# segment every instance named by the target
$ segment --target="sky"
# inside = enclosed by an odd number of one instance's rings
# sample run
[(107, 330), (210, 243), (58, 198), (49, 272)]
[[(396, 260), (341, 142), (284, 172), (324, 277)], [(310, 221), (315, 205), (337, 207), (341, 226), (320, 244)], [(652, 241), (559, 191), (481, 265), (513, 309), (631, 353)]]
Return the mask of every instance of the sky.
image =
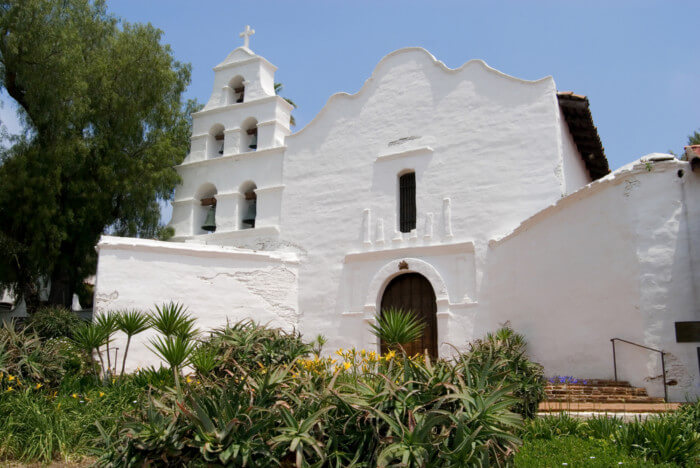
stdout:
[[(163, 31), (163, 42), (171, 45), (175, 59), (192, 64), (192, 81), (185, 96), (206, 103), (213, 88), (213, 67), (243, 42), (238, 35), (248, 24), (256, 31), (249, 46), (278, 67), (276, 81), (284, 83), (282, 95), (293, 99), (299, 108), (294, 112), (297, 132), (315, 117), (333, 93), (358, 91), (383, 56), (401, 47), (422, 46), (452, 69), (472, 59), (479, 59), (507, 74), (530, 81), (552, 75), (559, 90), (586, 95), (612, 170), (651, 152), (681, 152), (689, 134), (700, 128), (700, 1), (591, 0), (525, 1), (434, 1), (358, 0), (349, 1), (183, 0), (107, 0), (109, 11), (128, 22), (149, 22)], [(0, 119), (11, 132), (18, 128), (10, 97), (1, 95)]]

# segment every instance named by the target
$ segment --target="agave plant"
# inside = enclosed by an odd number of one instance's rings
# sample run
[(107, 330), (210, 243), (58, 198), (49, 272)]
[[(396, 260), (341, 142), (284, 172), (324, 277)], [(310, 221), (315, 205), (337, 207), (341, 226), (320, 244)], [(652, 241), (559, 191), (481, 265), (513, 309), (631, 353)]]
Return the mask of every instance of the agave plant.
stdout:
[(151, 325), (158, 331), (166, 336), (177, 336), (185, 338), (190, 338), (194, 336), (198, 333), (194, 326), (195, 319), (188, 314), (185, 306), (171, 301), (160, 306), (155, 305), (156, 312), (151, 315)]
[(426, 326), (424, 321), (416, 315), (413, 311), (394, 308), (389, 308), (383, 310), (380, 316), (376, 317), (376, 324), (371, 324), (371, 331), (376, 336), (389, 348), (396, 348), (416, 340), (421, 337)]
[(137, 310), (130, 310), (126, 311), (118, 312), (116, 319), (118, 329), (125, 333), (127, 336), (127, 341), (123, 357), (123, 360), (120, 375), (124, 375), (125, 365), (130, 343), (132, 336), (133, 336), (146, 330), (150, 327), (150, 318), (142, 312)]
[(216, 348), (208, 343), (200, 343), (193, 351), (190, 358), (190, 362), (197, 372), (202, 376), (206, 376), (212, 372), (218, 365), (220, 361), (217, 348)]

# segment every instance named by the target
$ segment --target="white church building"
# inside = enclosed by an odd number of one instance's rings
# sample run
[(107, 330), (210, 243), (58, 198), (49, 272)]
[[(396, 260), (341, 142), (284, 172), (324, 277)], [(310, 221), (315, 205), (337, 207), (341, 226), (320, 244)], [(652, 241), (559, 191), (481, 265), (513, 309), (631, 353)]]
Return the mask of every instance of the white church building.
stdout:
[[(104, 236), (100, 242), (95, 301), (95, 312), (130, 308), (151, 309), (154, 304), (172, 300), (185, 304), (203, 330), (246, 319), (301, 332), (309, 340), (322, 333), (328, 340), (326, 351), (353, 347), (378, 350), (380, 346), (369, 327), (384, 307), (412, 308), (429, 324), (417, 348), (444, 357), (507, 322), (528, 338), (530, 356), (545, 367), (547, 375), (571, 375), (584, 378), (613, 378), (612, 339), (617, 338), (662, 351), (670, 401), (699, 394), (700, 169), (691, 152), (690, 162), (654, 153), (611, 173), (585, 96), (559, 92), (551, 76), (530, 82), (509, 76), (476, 59), (451, 70), (421, 47), (397, 50), (382, 59), (357, 94), (336, 93), (309, 124), (295, 133), (290, 132), (291, 105), (274, 93), (275, 66), (249, 49), (247, 29), (244, 43), (216, 66), (212, 95), (203, 109), (194, 114), (190, 153), (177, 169), (182, 179), (174, 195), (172, 220), (175, 236), (170, 242)], [(617, 377), (645, 387), (654, 395), (664, 395), (661, 353), (616, 340)], [(131, 367), (158, 364), (144, 333), (131, 350)]]

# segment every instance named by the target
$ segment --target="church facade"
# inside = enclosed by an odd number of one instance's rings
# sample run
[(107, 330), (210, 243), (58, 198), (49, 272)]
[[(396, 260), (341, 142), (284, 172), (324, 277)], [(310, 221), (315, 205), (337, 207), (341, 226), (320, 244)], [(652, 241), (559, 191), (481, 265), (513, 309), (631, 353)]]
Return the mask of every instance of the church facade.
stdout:
[[(700, 182), (689, 162), (653, 154), (611, 173), (585, 96), (558, 92), (551, 76), (531, 82), (508, 76), (475, 59), (451, 70), (422, 48), (402, 49), (385, 56), (357, 94), (334, 94), (313, 121), (296, 133), (289, 132), (291, 105), (274, 93), (274, 66), (249, 48), (246, 43), (216, 66), (212, 95), (203, 109), (193, 115), (192, 151), (177, 169), (183, 181), (174, 194), (172, 221), (176, 236), (169, 242), (105, 237), (100, 241), (95, 303), (96, 312), (128, 308), (150, 309), (156, 303), (173, 300), (186, 304), (203, 330), (245, 319), (301, 331), (308, 340), (321, 333), (328, 339), (327, 350), (353, 347), (379, 350), (369, 327), (381, 310), (393, 306), (413, 309), (429, 324), (417, 348), (444, 357), (507, 322), (528, 338), (531, 358), (543, 364), (548, 375), (572, 375), (585, 378), (612, 378), (613, 371), (611, 339), (618, 338), (663, 351), (670, 398), (677, 400), (700, 394), (699, 349), (692, 335), (698, 316), (700, 213)], [(660, 354), (618, 341), (617, 356), (618, 377), (663, 396)], [(138, 337), (130, 367), (156, 364), (146, 335)]]

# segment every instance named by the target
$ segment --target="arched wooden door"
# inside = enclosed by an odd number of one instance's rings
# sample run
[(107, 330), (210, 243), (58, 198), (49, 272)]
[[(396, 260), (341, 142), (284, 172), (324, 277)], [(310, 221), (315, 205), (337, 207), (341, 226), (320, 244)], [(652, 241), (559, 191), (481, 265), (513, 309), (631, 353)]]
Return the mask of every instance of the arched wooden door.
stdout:
[[(396, 277), (386, 286), (381, 302), (381, 310), (383, 311), (389, 308), (400, 308), (406, 310), (411, 310), (424, 320), (426, 327), (422, 337), (405, 347), (409, 355), (422, 354), (427, 350), (431, 357), (437, 357), (437, 324), (436, 313), (437, 309), (435, 293), (429, 281), (423, 276), (417, 273), (407, 273)], [(384, 352), (384, 344), (382, 343), (382, 352)]]

